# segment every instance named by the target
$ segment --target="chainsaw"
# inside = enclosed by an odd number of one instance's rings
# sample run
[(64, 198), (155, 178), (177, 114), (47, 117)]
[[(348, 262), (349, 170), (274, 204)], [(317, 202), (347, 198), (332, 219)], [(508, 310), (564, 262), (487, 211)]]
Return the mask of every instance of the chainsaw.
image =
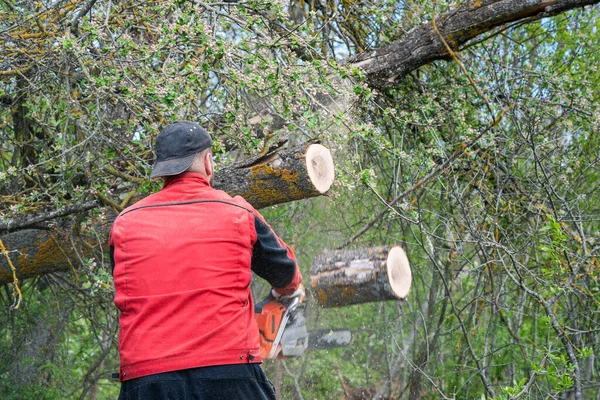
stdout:
[(260, 334), (260, 351), (263, 359), (283, 359), (289, 357), (301, 357), (305, 351), (320, 350), (346, 346), (351, 342), (351, 334), (350, 330), (326, 329), (308, 331), (304, 314), (306, 309), (305, 297), (304, 293), (296, 296), (277, 298), (270, 293), (265, 299), (255, 305), (254, 311)]

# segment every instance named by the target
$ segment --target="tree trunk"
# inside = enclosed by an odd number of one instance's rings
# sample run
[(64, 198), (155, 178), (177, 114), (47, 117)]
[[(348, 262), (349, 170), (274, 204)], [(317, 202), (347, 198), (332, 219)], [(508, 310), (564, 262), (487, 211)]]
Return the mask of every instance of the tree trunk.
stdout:
[(398, 246), (338, 251), (326, 251), (316, 257), (311, 269), (311, 286), (317, 301), (322, 307), (337, 307), (376, 301), (405, 299), (409, 293), (412, 281), (412, 275), (408, 259), (403, 249)]
[[(256, 208), (262, 208), (272, 205), (322, 195), (328, 191), (334, 180), (334, 166), (331, 154), (327, 148), (317, 143), (310, 143), (286, 150), (275, 150), (245, 162), (225, 167), (216, 174), (214, 187), (225, 191), (233, 196), (241, 195)], [(75, 243), (82, 243), (74, 238), (69, 225), (44, 229), (23, 229), (28, 227), (39, 226), (42, 222), (56, 218), (57, 215), (64, 216), (68, 214), (62, 211), (47, 213), (47, 220), (42, 216), (31, 217), (25, 220), (14, 219), (0, 224), (0, 232), (21, 229), (0, 237), (16, 270), (17, 278), (22, 279), (58, 271), (75, 270), (80, 264), (80, 259), (91, 255), (94, 248), (88, 244), (75, 247)], [(0, 283), (13, 282), (12, 272), (6, 259), (3, 255), (0, 259)], [(93, 228), (102, 236), (107, 234), (111, 224), (104, 224)], [(94, 203), (89, 203), (87, 207), (72, 207), (73, 212), (85, 211), (93, 207)]]

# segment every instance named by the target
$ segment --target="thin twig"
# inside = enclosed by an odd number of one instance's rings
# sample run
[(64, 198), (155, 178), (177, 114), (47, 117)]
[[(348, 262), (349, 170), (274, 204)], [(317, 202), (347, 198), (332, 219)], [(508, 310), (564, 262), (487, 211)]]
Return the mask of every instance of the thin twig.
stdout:
[[(451, 57), (459, 66), (467, 78), (469, 82), (476, 92), (484, 101), (493, 120), (494, 119), (494, 115), (493, 111), (489, 102), (485, 96), (477, 86), (469, 74), (467, 70), (464, 65), (450, 46), (439, 31), (436, 23), (435, 16), (435, 11), (432, 14), (432, 25), (435, 32), (445, 47)], [(434, 11), (437, 4), (437, 0), (434, 0), (433, 5)]]
[(301, 392), (299, 384), (297, 379), (295, 375), (290, 371), (285, 362), (285, 360), (281, 360), (281, 364), (282, 364), (287, 374), (293, 379), (296, 391), (297, 396), (301, 399), (299, 400), (304, 400), (301, 394)]
[(79, 25), (81, 18), (87, 14), (91, 9), (93, 7), (97, 0), (89, 0), (85, 5), (79, 12), (70, 22), (71, 30), (75, 36), (79, 36)]
[(463, 155), (465, 150), (472, 147), (488, 132), (499, 123), (502, 118), (507, 111), (514, 107), (510, 106), (502, 111), (492, 124), (487, 127), (467, 144), (463, 149), (457, 151), (443, 163), (438, 165), (426, 176), (411, 187), (400, 194), (390, 202), (388, 203), (386, 208), (381, 211), (357, 233), (335, 249), (339, 250), (347, 246), (353, 242), (367, 231), (388, 212), (389, 208), (394, 205), (407, 196), (434, 179), (445, 169), (462, 155)]
[(16, 272), (16, 269), (13, 264), (11, 260), (8, 252), (0, 238), (0, 252), (4, 254), (8, 262), (10, 268), (12, 272), (13, 280), (13, 285), (15, 290), (17, 294), (16, 298), (16, 302), (11, 307), (11, 309), (15, 310), (19, 308), (20, 303), (22, 299), (22, 295), (21, 291), (19, 287), (18, 280)]

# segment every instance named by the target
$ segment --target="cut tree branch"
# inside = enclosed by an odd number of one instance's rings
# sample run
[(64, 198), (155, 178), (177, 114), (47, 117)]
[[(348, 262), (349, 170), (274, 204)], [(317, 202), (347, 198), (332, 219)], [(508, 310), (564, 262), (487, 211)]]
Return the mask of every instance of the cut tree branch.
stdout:
[(256, 208), (263, 208), (267, 206), (323, 195), (328, 191), (334, 180), (334, 166), (330, 151), (325, 147), (317, 143), (308, 143), (287, 151), (272, 151), (263, 156), (226, 167), (216, 173), (214, 187), (223, 190), (233, 196), (240, 195)]
[(412, 282), (412, 274), (408, 259), (403, 249), (398, 246), (338, 251), (325, 251), (316, 257), (311, 268), (310, 284), (317, 301), (322, 307), (337, 307), (370, 302), (404, 299), (408, 296)]

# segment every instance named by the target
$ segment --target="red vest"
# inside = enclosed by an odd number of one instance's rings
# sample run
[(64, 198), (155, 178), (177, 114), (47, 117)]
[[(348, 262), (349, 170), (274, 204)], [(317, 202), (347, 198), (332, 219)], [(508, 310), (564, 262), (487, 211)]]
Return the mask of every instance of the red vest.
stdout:
[[(114, 281), (116, 292), (114, 301), (120, 312), (119, 348), (121, 365), (120, 381), (157, 373), (205, 366), (261, 362), (258, 329), (253, 316), (253, 302), (250, 291), (252, 250), (257, 237), (254, 216), (261, 215), (240, 197), (232, 198), (224, 192), (211, 188), (203, 175), (196, 173), (186, 173), (167, 181), (164, 188), (123, 211), (114, 222), (111, 234), (111, 245), (114, 249)], [(297, 286), (301, 278), (297, 271), (291, 286)]]

